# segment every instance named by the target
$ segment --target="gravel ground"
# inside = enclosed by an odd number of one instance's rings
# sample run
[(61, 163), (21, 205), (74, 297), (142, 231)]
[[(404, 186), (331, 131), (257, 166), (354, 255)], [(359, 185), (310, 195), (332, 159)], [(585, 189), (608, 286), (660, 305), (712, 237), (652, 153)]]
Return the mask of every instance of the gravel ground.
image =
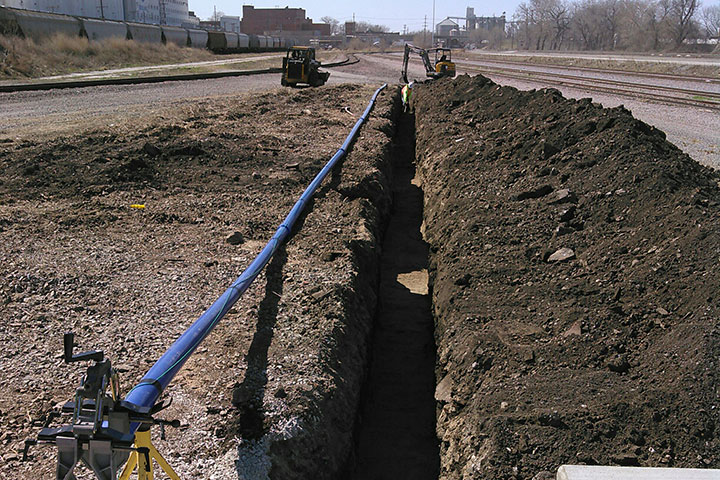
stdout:
[[(36, 448), (33, 463), (18, 462), (23, 439), (37, 433), (44, 417), (56, 405), (69, 399), (82, 367), (63, 365), (60, 356), (62, 333), (73, 329), (81, 349), (102, 348), (123, 369), (123, 391), (137, 380), (180, 333), (206, 309), (262, 248), (310, 180), (341, 144), (374, 90), (374, 85), (299, 90), (281, 89), (263, 94), (242, 94), (182, 103), (165, 118), (143, 117), (51, 138), (3, 142), (0, 146), (0, 332), (8, 341), (0, 355), (0, 441), (3, 445), (0, 479), (50, 478), (53, 469), (52, 448)], [(241, 300), (192, 357), (167, 391), (175, 402), (161, 417), (180, 419), (184, 427), (168, 430), (168, 441), (157, 444), (183, 478), (266, 479), (271, 465), (280, 478), (325, 478), (341, 468), (349, 453), (374, 306), (375, 246), (380, 224), (389, 207), (387, 181), (378, 169), (392, 128), (392, 91), (385, 92), (346, 162), (324, 184), (292, 237)], [(234, 243), (227, 241), (233, 232), (241, 233)], [(146, 209), (129, 208), (138, 202)]]

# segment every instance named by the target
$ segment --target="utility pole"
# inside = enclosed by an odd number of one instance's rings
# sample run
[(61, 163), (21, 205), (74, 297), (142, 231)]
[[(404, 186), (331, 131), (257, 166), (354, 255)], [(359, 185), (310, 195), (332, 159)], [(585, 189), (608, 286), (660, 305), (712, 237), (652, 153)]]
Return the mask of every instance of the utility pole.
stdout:
[(434, 47), (435, 45), (434, 37), (435, 35), (435, 0), (433, 0), (432, 24), (431, 41), (431, 47)]
[(424, 46), (428, 45), (426, 43), (427, 25), (427, 15), (424, 16), (423, 35), (423, 46)]

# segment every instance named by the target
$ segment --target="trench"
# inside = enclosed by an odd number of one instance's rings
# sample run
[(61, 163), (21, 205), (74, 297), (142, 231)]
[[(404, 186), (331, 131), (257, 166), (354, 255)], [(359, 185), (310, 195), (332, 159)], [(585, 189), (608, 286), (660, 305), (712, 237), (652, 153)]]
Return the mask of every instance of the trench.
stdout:
[(423, 217), (423, 193), (415, 169), (415, 130), (414, 115), (401, 114), (392, 151), (393, 205), (382, 245), (377, 313), (370, 350), (370, 364), (360, 407), (352, 474), (347, 477), (355, 480), (412, 478), (418, 480), (438, 478), (439, 454), (435, 428), (436, 421), (435, 384), (435, 354), (434, 327), (428, 283), (428, 247), (421, 232)]

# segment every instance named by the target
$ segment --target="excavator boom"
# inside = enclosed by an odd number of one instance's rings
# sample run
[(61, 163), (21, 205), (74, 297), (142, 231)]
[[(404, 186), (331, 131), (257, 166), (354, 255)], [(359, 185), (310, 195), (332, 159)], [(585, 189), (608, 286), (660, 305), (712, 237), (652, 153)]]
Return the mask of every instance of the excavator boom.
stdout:
[[(441, 62), (446, 66), (441, 69), (437, 69), (438, 62), (434, 67), (429, 57), (428, 50), (409, 44), (405, 44), (401, 81), (409, 84), (407, 74), (409, 59), (411, 53), (419, 54), (423, 62), (427, 77), (438, 78), (445, 76), (455, 77), (455, 67), (452, 62), (446, 61)], [(451, 69), (447, 69), (447, 65), (452, 65)]]

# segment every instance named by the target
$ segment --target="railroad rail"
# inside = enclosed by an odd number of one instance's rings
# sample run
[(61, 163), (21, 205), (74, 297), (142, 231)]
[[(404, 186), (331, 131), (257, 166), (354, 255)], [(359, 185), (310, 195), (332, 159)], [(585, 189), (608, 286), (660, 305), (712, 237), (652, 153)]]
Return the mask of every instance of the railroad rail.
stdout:
[(590, 72), (606, 74), (627, 75), (657, 79), (672, 80), (681, 80), (709, 84), (720, 84), (720, 78), (706, 77), (684, 74), (673, 74), (653, 72), (633, 71), (618, 69), (595, 67), (581, 66), (566, 66), (558, 64), (548, 64), (529, 62), (518, 60), (500, 60), (481, 57), (476, 59), (466, 58), (462, 60), (486, 63), (501, 64), (513, 64), (523, 66), (541, 68), (552, 68), (582, 72)]

